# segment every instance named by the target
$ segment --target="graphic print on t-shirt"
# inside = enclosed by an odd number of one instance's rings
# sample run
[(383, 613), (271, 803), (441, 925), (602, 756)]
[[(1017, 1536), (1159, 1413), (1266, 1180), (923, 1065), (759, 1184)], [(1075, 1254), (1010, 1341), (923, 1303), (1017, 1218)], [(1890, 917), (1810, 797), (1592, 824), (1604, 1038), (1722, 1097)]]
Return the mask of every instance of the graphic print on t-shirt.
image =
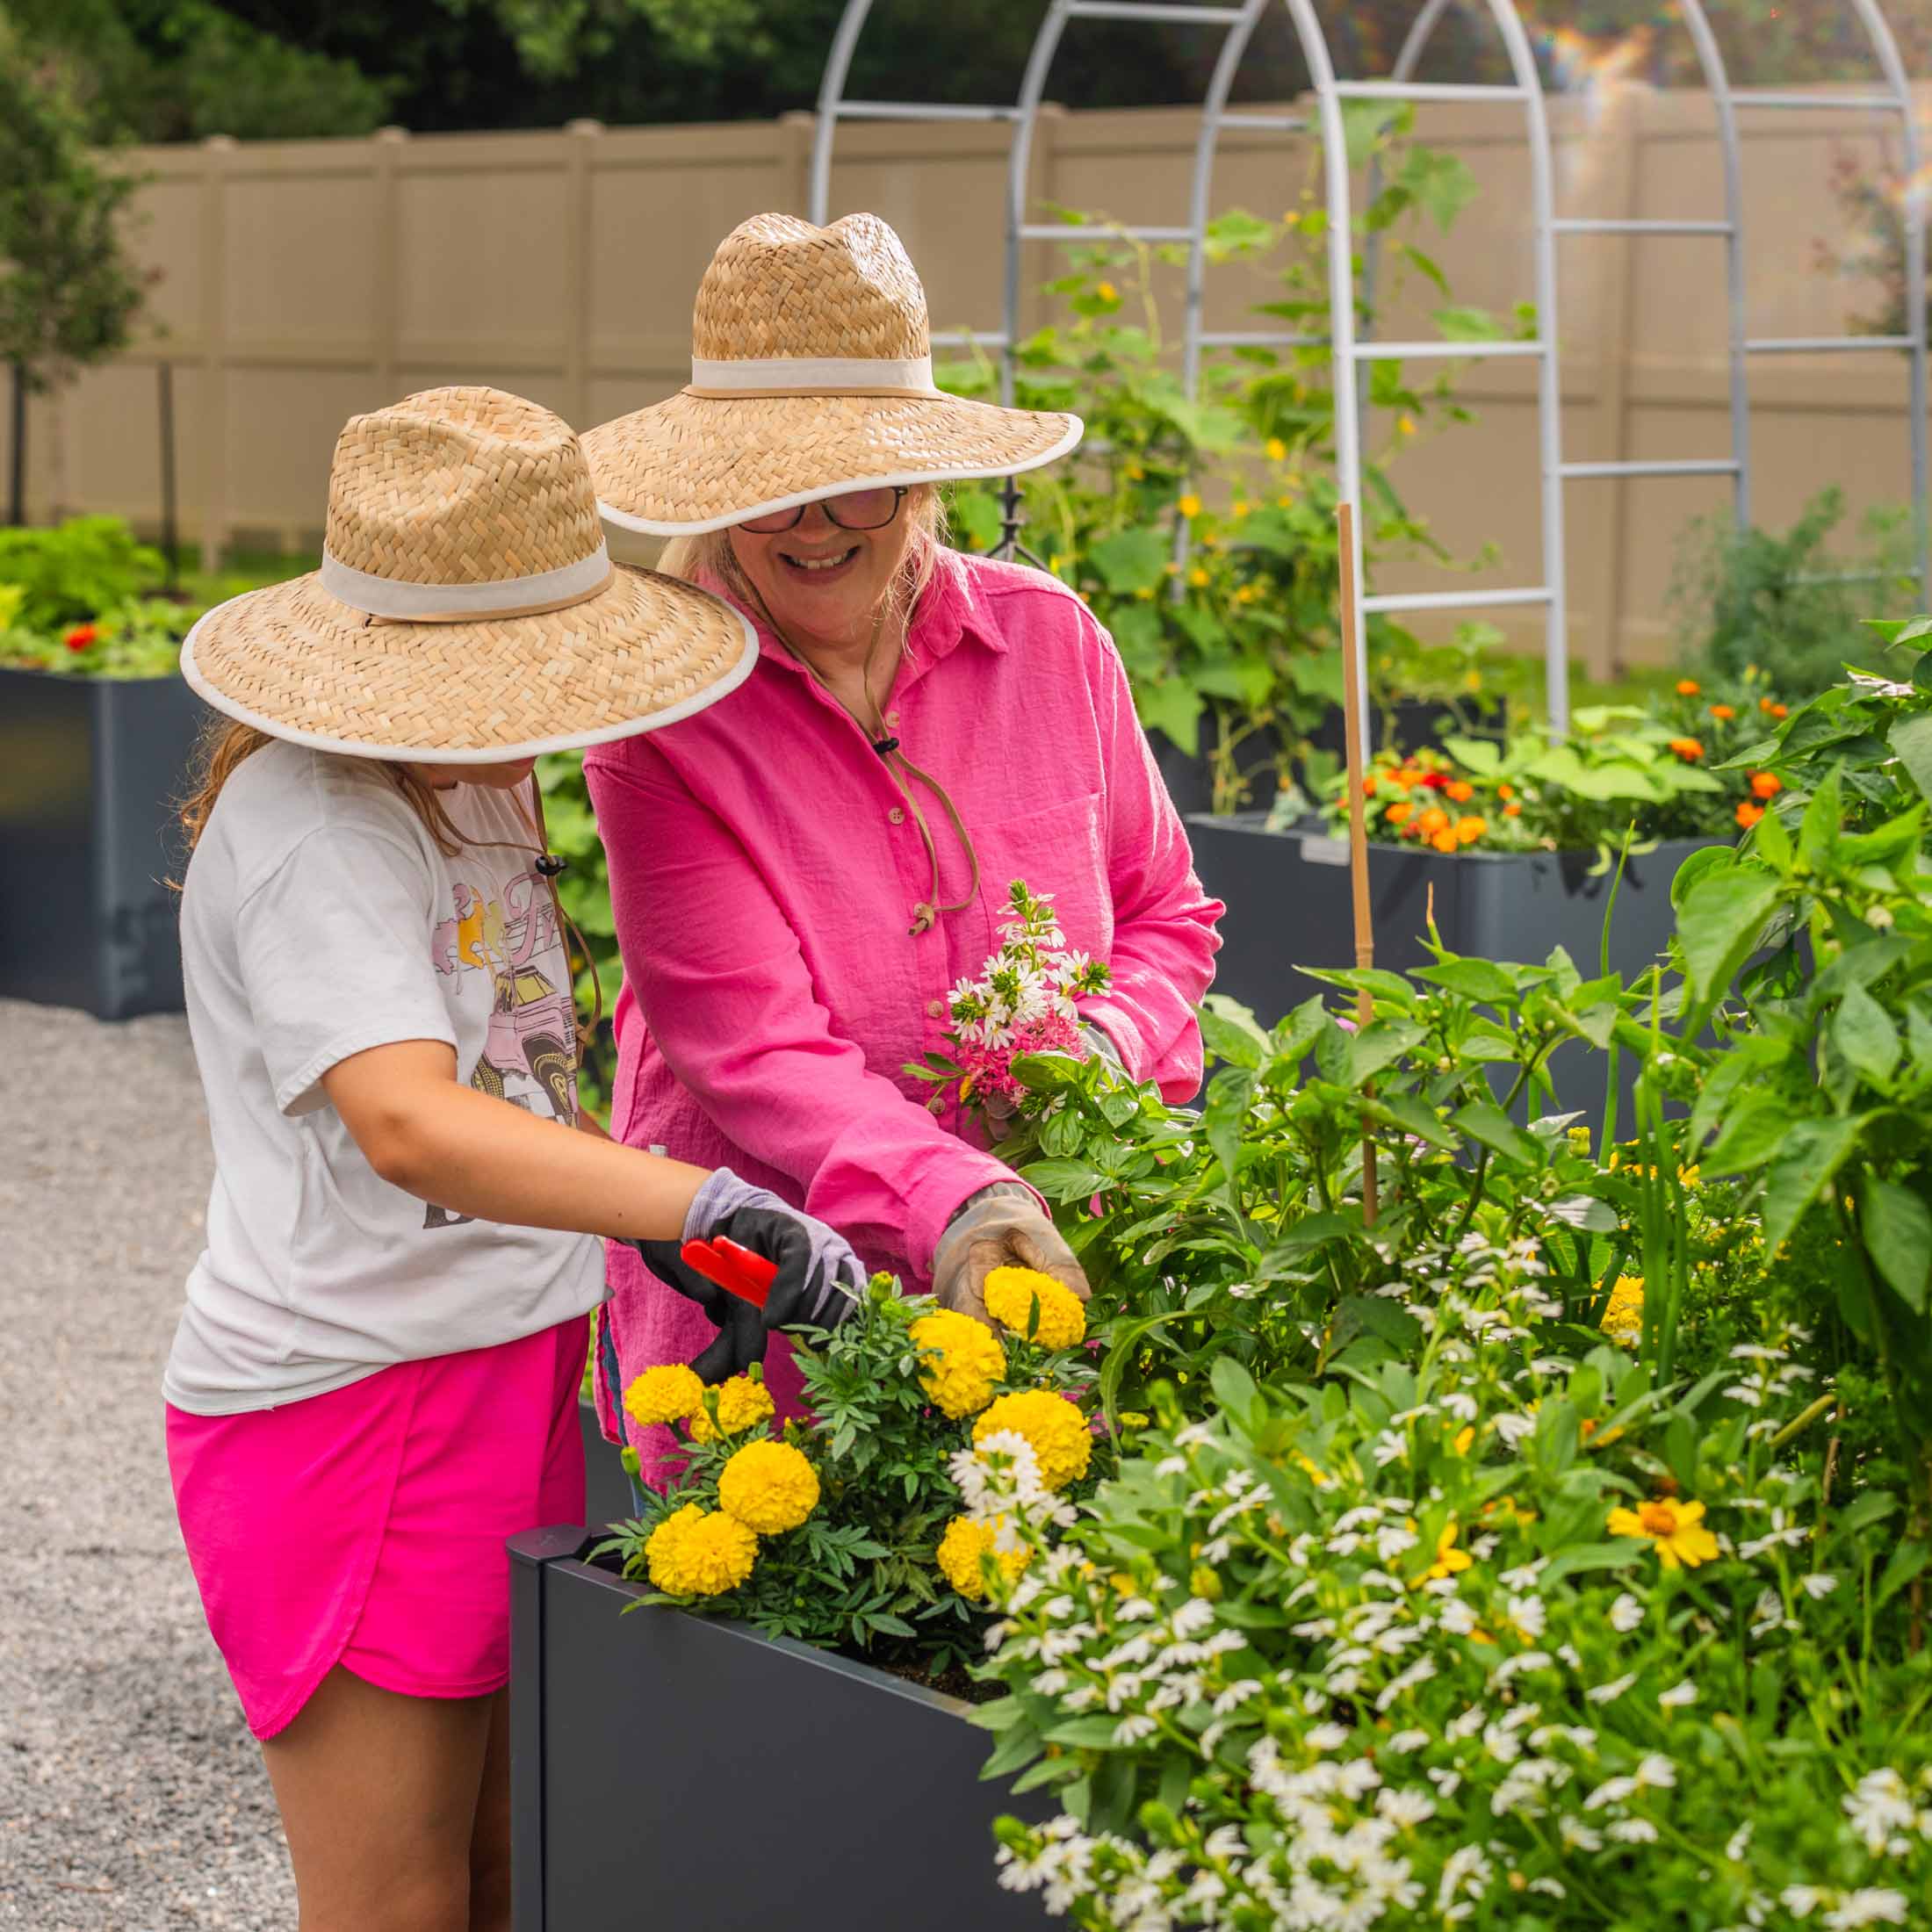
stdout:
[[(558, 936), (556, 912), (548, 888), (535, 872), (527, 872), (507, 883), (501, 903), (460, 880), (453, 884), (454, 917), (438, 923), (432, 936), (435, 969), (445, 977), (479, 971), (489, 977), (492, 1003), (485, 1045), (468, 1077), (469, 1085), (537, 1114), (573, 1126), (576, 1117), (573, 1010), (568, 984), (559, 987), (533, 962), (553, 948)], [(431, 1204), (424, 1227), (459, 1226), (465, 1219)]]

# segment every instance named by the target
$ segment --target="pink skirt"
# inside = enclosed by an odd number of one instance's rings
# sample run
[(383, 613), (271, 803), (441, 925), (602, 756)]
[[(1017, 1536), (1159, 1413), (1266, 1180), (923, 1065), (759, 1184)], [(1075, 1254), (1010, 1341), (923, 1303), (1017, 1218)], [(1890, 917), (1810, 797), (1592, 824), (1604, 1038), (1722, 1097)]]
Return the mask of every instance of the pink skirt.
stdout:
[(388, 1366), (342, 1388), (272, 1409), (212, 1417), (167, 1409), (167, 1446), (182, 1532), (210, 1626), (255, 1736), (268, 1740), (289, 1724), (336, 1663), (378, 1688), (416, 1697), (461, 1698), (491, 1693), (508, 1683), (509, 1591), (505, 1539), (525, 1528), (584, 1521), (585, 1471), (577, 1407), (588, 1330), (580, 1317), (504, 1344)]

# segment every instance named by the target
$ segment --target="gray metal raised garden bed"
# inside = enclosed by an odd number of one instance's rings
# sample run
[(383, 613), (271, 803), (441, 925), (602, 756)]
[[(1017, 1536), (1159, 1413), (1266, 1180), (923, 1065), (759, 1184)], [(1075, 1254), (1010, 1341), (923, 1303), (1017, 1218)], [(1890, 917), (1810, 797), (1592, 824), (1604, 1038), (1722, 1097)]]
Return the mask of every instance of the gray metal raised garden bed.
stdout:
[(0, 667), (0, 996), (80, 1008), (109, 1020), (182, 1008), (183, 994), (176, 905), (166, 882), (186, 861), (175, 815), (206, 710), (179, 677), (131, 681), (94, 680)]
[(1041, 1924), (1038, 1903), (998, 1887), (991, 1822), (1005, 1811), (1045, 1815), (1037, 1799), (1013, 1801), (1004, 1784), (978, 1777), (994, 1742), (956, 1700), (837, 1655), (660, 1606), (624, 1613), (644, 1590), (582, 1558), (595, 1540), (573, 1526), (531, 1531), (511, 1540), (512, 1623), (511, 1741), (515, 1932), (621, 1932), (676, 1926), (717, 1932), (785, 1927), (791, 1932), (1015, 1932)]

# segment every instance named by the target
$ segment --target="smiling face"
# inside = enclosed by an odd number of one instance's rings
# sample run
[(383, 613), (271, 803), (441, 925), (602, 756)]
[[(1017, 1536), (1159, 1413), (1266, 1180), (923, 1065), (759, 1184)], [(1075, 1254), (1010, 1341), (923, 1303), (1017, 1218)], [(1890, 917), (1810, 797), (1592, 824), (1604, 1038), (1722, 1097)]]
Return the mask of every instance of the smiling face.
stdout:
[(823, 501), (813, 501), (792, 530), (761, 535), (740, 525), (728, 531), (732, 555), (780, 629), (789, 637), (835, 645), (861, 643), (870, 634), (879, 607), (892, 588), (905, 556), (912, 523), (903, 505), (891, 521), (880, 529), (845, 530), (828, 519)]

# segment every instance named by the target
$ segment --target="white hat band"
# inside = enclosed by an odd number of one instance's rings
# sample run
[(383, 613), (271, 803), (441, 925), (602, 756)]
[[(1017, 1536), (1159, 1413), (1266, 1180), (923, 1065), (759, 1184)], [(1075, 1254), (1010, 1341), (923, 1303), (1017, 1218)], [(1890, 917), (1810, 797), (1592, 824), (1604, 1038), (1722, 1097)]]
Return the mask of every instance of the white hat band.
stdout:
[(457, 585), (396, 580), (364, 572), (323, 552), (319, 574), (321, 588), (338, 602), (371, 615), (404, 622), (479, 621), (540, 614), (587, 600), (602, 588), (613, 574), (606, 544), (601, 538), (595, 551), (578, 561), (544, 573), (515, 578)]
[(900, 393), (925, 395), (936, 394), (930, 353), (920, 357), (898, 359), (857, 357), (776, 357), (732, 359), (692, 357), (690, 389), (700, 393)]

